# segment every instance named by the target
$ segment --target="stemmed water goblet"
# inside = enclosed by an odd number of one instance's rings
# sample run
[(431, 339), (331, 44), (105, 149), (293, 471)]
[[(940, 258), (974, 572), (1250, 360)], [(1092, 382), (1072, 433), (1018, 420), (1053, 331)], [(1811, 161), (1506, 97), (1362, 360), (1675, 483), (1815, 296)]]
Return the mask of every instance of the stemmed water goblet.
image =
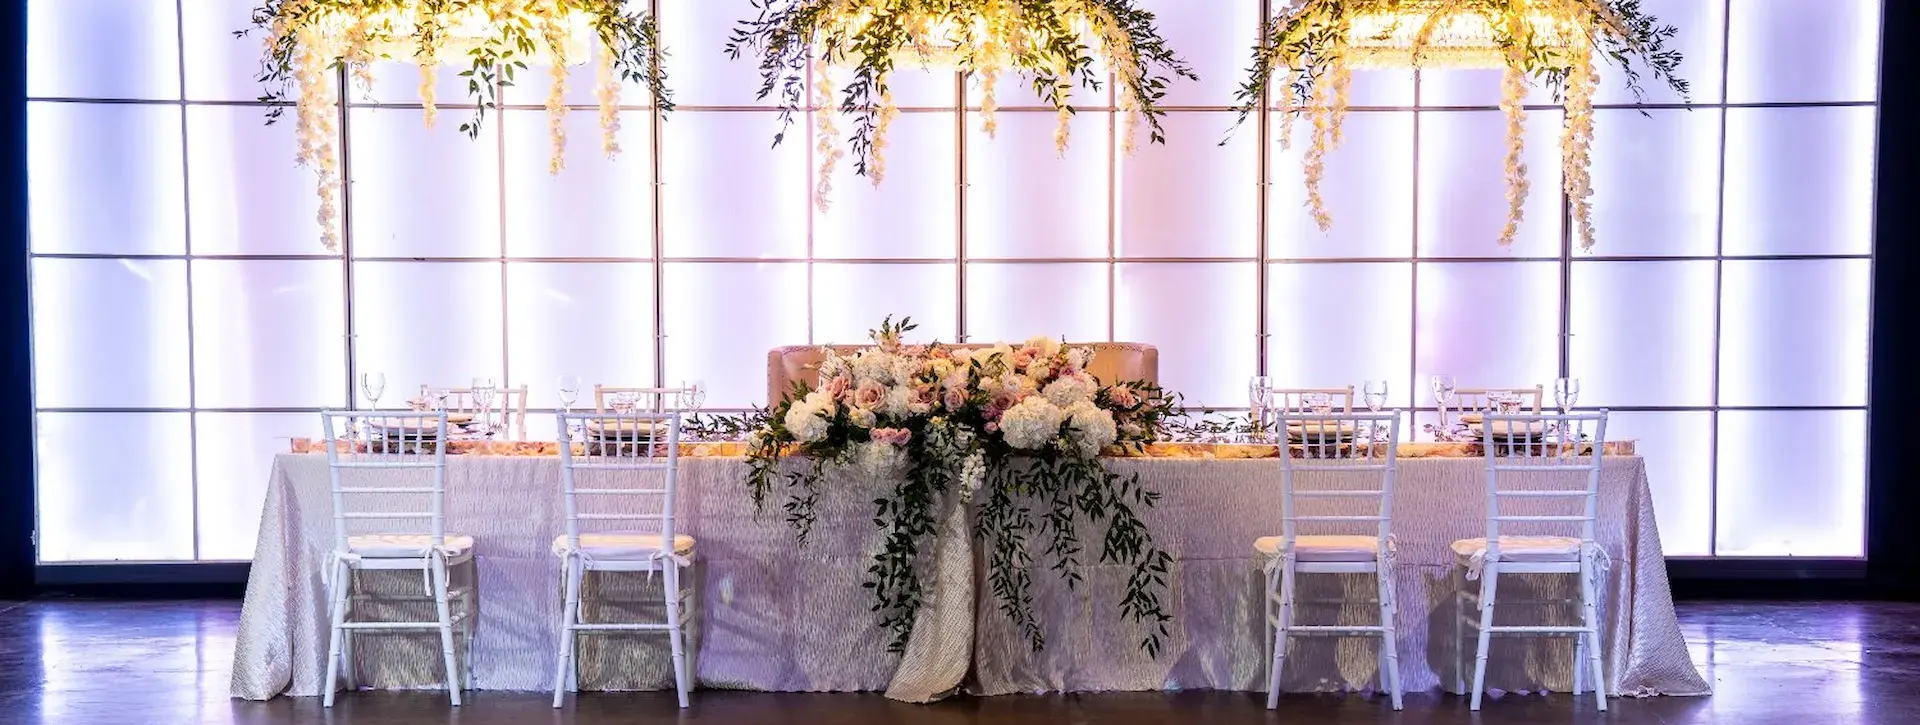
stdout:
[(697, 417), (706, 399), (706, 388), (703, 380), (682, 381), (677, 394), (678, 400), (678, 405), (690, 418)]
[(1267, 429), (1267, 414), (1270, 407), (1272, 392), (1271, 378), (1267, 376), (1252, 376), (1249, 381), (1249, 419), (1250, 425), (1247, 432), (1250, 442), (1264, 442)]
[[(581, 381), (577, 375), (567, 374), (559, 377), (557, 383), (557, 389), (562, 407), (563, 414), (570, 414), (581, 390)], [(578, 438), (578, 423), (570, 419), (568, 423), (567, 432), (569, 442)]]
[(483, 437), (492, 437), (493, 431), (491, 408), (497, 388), (496, 380), (491, 377), (476, 377), (471, 380), (470, 391), (474, 403), (479, 410), (479, 424), (480, 432)]
[(1430, 390), (1439, 410), (1439, 422), (1436, 431), (1436, 438), (1443, 440), (1448, 440), (1452, 438), (1447, 414), (1454, 400), (1455, 392), (1455, 382), (1453, 376), (1447, 375), (1433, 375), (1430, 379)]
[[(1377, 414), (1384, 408), (1388, 393), (1388, 380), (1365, 380), (1362, 385), (1363, 400), (1370, 413)], [(1387, 438), (1386, 431), (1380, 424), (1373, 424), (1370, 438), (1376, 442), (1382, 442)]]
[[(1565, 377), (1556, 378), (1554, 385), (1555, 403), (1561, 414), (1566, 415), (1570, 414), (1576, 404), (1580, 390), (1580, 383), (1577, 378)], [(1569, 431), (1562, 430), (1562, 439), (1567, 438)]]
[[(360, 388), (363, 395), (368, 399), (370, 411), (377, 411), (379, 399), (383, 396), (386, 385), (386, 375), (381, 372), (368, 372), (361, 375)], [(363, 419), (362, 423), (366, 433), (371, 436), (371, 421)]]

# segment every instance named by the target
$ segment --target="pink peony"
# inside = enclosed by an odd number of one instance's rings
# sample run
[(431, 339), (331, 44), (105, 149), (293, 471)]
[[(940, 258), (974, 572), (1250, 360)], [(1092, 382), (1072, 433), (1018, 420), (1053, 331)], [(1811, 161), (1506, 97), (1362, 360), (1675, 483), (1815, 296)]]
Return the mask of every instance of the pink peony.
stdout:
[(1119, 385), (1110, 389), (1110, 398), (1115, 405), (1122, 408), (1131, 408), (1139, 404), (1139, 399), (1131, 387), (1126, 385)]
[(856, 406), (869, 409), (876, 409), (882, 407), (886, 394), (886, 387), (877, 381), (869, 380), (860, 384), (853, 394), (853, 401)]

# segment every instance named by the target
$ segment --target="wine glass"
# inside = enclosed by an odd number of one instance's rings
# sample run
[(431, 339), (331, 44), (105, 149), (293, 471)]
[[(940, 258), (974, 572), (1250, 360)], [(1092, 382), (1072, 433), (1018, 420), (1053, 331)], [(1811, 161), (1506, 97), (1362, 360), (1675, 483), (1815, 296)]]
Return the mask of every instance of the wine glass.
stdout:
[(1450, 375), (1433, 375), (1430, 379), (1430, 390), (1439, 409), (1438, 436), (1441, 440), (1447, 440), (1451, 435), (1449, 431), (1448, 410), (1454, 401), (1455, 387), (1454, 377)]
[(1580, 390), (1579, 378), (1561, 377), (1556, 379), (1554, 386), (1555, 403), (1563, 415), (1570, 414), (1577, 401)]
[(1362, 390), (1365, 403), (1371, 412), (1378, 413), (1383, 409), (1388, 395), (1388, 380), (1368, 380), (1363, 383)]
[(1271, 401), (1272, 389), (1271, 378), (1267, 376), (1252, 376), (1249, 381), (1249, 415), (1251, 426), (1250, 434), (1255, 441), (1261, 440), (1266, 430), (1266, 415)]
[(1332, 396), (1324, 393), (1311, 393), (1303, 396), (1302, 401), (1307, 408), (1316, 415), (1329, 415), (1332, 411)]
[(386, 386), (386, 375), (381, 372), (368, 372), (361, 375), (360, 385), (362, 394), (369, 400), (369, 408), (377, 410), (379, 399), (383, 396)]
[[(577, 375), (567, 374), (559, 377), (557, 383), (557, 389), (562, 408), (562, 414), (570, 414), (581, 390), (581, 381)], [(567, 433), (569, 441), (574, 440), (577, 436), (578, 422), (569, 418), (567, 425)]]
[(491, 411), (491, 406), (497, 386), (495, 379), (491, 377), (474, 377), (470, 384), (470, 393), (474, 403), (479, 410), (480, 425), (482, 434), (490, 436), (492, 432)]
[(703, 380), (694, 380), (690, 381), (682, 381), (678, 395), (681, 407), (690, 413), (697, 414), (704, 404), (706, 397), (706, 389)]

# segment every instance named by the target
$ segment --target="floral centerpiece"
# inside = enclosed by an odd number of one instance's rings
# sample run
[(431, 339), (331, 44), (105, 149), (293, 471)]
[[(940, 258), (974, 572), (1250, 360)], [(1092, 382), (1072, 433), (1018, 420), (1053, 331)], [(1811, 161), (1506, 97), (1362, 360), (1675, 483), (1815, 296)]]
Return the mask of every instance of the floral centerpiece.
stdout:
[(895, 485), (887, 497), (876, 500), (875, 522), (885, 530), (887, 541), (869, 569), (869, 581), (894, 651), (903, 651), (925, 594), (916, 559), (935, 531), (935, 498), (952, 494), (983, 497), (972, 533), (990, 550), (989, 582), (1003, 610), (1038, 651), (1045, 643), (1032, 611), (1030, 531), (1044, 538), (1049, 565), (1071, 586), (1079, 584), (1082, 549), (1080, 523), (1105, 524), (1099, 562), (1132, 567), (1120, 604), (1123, 615), (1149, 626), (1141, 647), (1157, 656), (1170, 617), (1161, 602), (1171, 558), (1157, 546), (1135, 510), (1153, 506), (1159, 495), (1144, 488), (1138, 477), (1110, 472), (1098, 458), (1109, 446), (1141, 446), (1155, 439), (1177, 406), (1177, 399), (1147, 381), (1101, 383), (1085, 371), (1093, 351), (1044, 338), (980, 349), (902, 343), (901, 336), (914, 328), (909, 319), (893, 325), (891, 318), (871, 334), (875, 344), (852, 355), (831, 354), (821, 363), (818, 388), (800, 384), (761, 417), (748, 442), (749, 487), (759, 507), (779, 483), (790, 489), (785, 516), (805, 542), (828, 466), (858, 466)]

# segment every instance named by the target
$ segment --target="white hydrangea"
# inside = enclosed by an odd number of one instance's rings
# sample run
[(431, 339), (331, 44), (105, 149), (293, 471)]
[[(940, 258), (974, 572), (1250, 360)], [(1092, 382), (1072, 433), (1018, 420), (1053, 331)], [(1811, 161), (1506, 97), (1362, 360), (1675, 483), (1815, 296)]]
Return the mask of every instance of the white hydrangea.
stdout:
[(860, 466), (869, 475), (875, 478), (896, 478), (904, 473), (908, 460), (905, 449), (899, 446), (885, 443), (870, 442), (860, 445), (857, 455)]
[(1077, 375), (1068, 375), (1056, 379), (1045, 387), (1043, 394), (1048, 400), (1057, 406), (1065, 408), (1084, 402), (1090, 402), (1096, 390), (1088, 379)]
[(872, 428), (876, 423), (876, 417), (873, 412), (864, 408), (854, 407), (849, 410), (848, 415), (849, 422), (858, 427), (863, 428)]
[(803, 443), (817, 442), (826, 439), (830, 426), (821, 409), (805, 399), (794, 403), (789, 409), (784, 420), (785, 426), (795, 439)]
[(1084, 369), (1090, 362), (1090, 357), (1086, 348), (1075, 347), (1068, 350), (1067, 355), (1067, 361), (1069, 366), (1074, 369), (1079, 370)]
[(1028, 340), (1025, 344), (1040, 350), (1043, 356), (1048, 357), (1052, 357), (1060, 352), (1062, 345), (1058, 340), (1043, 336), (1037, 336)]
[(881, 412), (895, 418), (902, 418), (909, 414), (912, 401), (912, 389), (906, 386), (902, 385), (888, 388)]
[(819, 377), (824, 380), (839, 376), (846, 373), (850, 370), (847, 360), (829, 348), (819, 367)]
[(1066, 412), (1041, 396), (1033, 396), (1025, 399), (1005, 412), (999, 421), (1000, 429), (1008, 445), (1016, 449), (1027, 450), (1039, 450), (1051, 444), (1058, 435), (1060, 426), (1066, 417)]
[(1117, 437), (1117, 428), (1111, 412), (1101, 408), (1089, 401), (1084, 401), (1074, 404), (1065, 411), (1070, 431), (1069, 435), (1080, 458), (1091, 458), (1097, 456), (1103, 448), (1114, 443)]
[(1022, 396), (1030, 396), (1039, 392), (1036, 381), (1022, 374), (1008, 372), (1001, 377), (1000, 384), (1001, 389), (1011, 391)]
[(856, 382), (874, 381), (884, 384), (890, 383), (892, 374), (892, 356), (870, 349), (862, 352), (853, 362), (852, 366)]
[(920, 371), (920, 361), (914, 358), (903, 356), (896, 356), (891, 362), (891, 372), (894, 383), (904, 384), (913, 380)]

